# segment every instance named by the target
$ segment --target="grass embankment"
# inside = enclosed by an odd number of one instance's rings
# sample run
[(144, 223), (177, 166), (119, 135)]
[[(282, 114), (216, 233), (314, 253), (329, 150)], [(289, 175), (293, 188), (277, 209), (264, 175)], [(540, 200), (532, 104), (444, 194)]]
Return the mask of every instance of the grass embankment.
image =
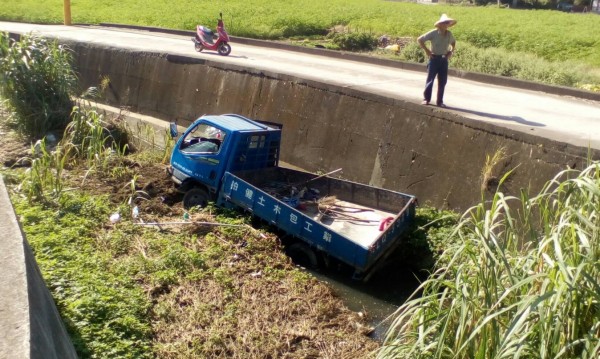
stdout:
[[(55, 204), (31, 204), (17, 196), (13, 196), (16, 209), (42, 272), (73, 338), (80, 357), (165, 358), (204, 357), (208, 358), (313, 357), (364, 357), (377, 346), (360, 332), (361, 320), (357, 314), (348, 311), (326, 286), (293, 267), (280, 248), (276, 237), (248, 229), (241, 229), (191, 227), (181, 233), (144, 228), (126, 221), (113, 227), (103, 226), (114, 207), (105, 196), (87, 196), (76, 193), (63, 197)], [(243, 223), (243, 220), (222, 217), (218, 220), (204, 214), (202, 220)]]
[[(148, 1), (141, 7), (137, 1), (80, 0), (71, 4), (74, 23), (93, 23), (110, 22), (192, 30), (197, 23), (214, 27), (219, 11), (223, 12), (226, 25), (231, 35), (265, 39), (307, 39), (324, 38), (329, 29), (339, 26), (354, 31), (370, 33), (375, 37), (386, 34), (393, 38), (408, 37), (412, 45), (396, 56), (385, 56), (412, 61), (423, 61), (423, 55), (411, 39), (432, 28), (442, 12), (460, 20), (452, 30), (458, 41), (457, 51), (450, 65), (456, 68), (554, 84), (598, 90), (600, 86), (600, 39), (591, 29), (600, 28), (600, 16), (593, 14), (572, 14), (549, 10), (520, 10), (491, 7), (451, 6), (444, 5), (428, 6), (410, 3), (369, 0), (296, 1), (286, 2), (272, 0), (250, 1), (234, 0), (223, 2), (196, 2), (185, 0), (169, 1)], [(5, 3), (0, 10), (0, 19), (48, 23), (62, 23), (63, 0), (53, 0), (41, 3), (30, 0)]]

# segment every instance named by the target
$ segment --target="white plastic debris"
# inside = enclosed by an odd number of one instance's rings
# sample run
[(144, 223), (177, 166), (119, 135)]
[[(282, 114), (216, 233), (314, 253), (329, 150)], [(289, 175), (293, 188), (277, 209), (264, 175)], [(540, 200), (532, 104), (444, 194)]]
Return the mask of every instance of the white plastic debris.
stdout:
[(110, 219), (110, 222), (114, 224), (120, 221), (120, 214), (117, 212), (116, 212), (112, 214), (109, 219)]
[(132, 218), (137, 219), (139, 216), (139, 211), (138, 206), (134, 206), (132, 210)]
[(41, 151), (42, 145), (42, 140), (37, 140), (33, 147), (33, 154), (37, 156), (38, 155), (40, 155), (42, 150)]

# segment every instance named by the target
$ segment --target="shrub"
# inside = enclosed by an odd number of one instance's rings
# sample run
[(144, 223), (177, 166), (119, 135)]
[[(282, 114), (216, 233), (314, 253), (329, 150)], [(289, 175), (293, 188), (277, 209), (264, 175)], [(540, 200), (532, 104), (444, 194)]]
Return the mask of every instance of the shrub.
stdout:
[(498, 47), (500, 46), (500, 40), (503, 36), (479, 29), (468, 29), (461, 32), (462, 37), (461, 40), (468, 42), (473, 45), (481, 48)]
[(405, 60), (420, 63), (424, 63), (426, 59), (424, 51), (421, 48), (416, 41), (408, 44), (402, 49), (401, 54)]
[(73, 105), (72, 98), (77, 83), (77, 79), (71, 67), (71, 55), (67, 49), (56, 42), (29, 35), (23, 36), (19, 43), (8, 38), (8, 34), (4, 33), (0, 35), (0, 95), (7, 99), (7, 105), (14, 114), (14, 125), (18, 131), (30, 137), (39, 138), (51, 130), (64, 129), (69, 120), (69, 115)]
[(555, 85), (576, 87), (583, 83), (594, 84), (600, 83), (600, 79), (582, 65), (568, 62), (552, 62), (530, 54), (518, 53), (507, 53), (503, 50), (496, 48), (481, 49), (465, 43), (461, 43), (451, 61), (450, 66), (466, 71), (476, 72), (540, 82)]
[(352, 33), (331, 33), (326, 37), (330, 39), (342, 50), (351, 51), (369, 51), (374, 49), (377, 47), (378, 39), (374, 36), (366, 33), (360, 32), (356, 32)]

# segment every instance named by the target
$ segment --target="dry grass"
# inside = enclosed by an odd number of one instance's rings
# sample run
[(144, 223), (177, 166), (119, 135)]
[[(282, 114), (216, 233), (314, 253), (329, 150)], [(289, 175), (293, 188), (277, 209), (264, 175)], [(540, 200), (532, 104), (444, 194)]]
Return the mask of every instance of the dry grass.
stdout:
[(482, 176), (481, 191), (489, 191), (493, 192), (496, 191), (499, 184), (499, 177), (498, 173), (502, 173), (498, 170), (503, 170), (503, 168), (498, 168), (500, 163), (508, 157), (506, 153), (506, 147), (499, 147), (491, 156), (487, 153), (485, 164), (482, 169)]
[(214, 358), (367, 358), (378, 344), (366, 337), (367, 327), (359, 316), (345, 308), (341, 300), (335, 297), (327, 286), (295, 268), (281, 250), (276, 237), (252, 230), (247, 230), (241, 243), (239, 238), (215, 232), (197, 241), (198, 251), (207, 251), (217, 245), (225, 255), (215, 257), (208, 264), (211, 273), (198, 280), (187, 280), (155, 298), (160, 304), (154, 307), (154, 326), (157, 356), (163, 358), (209, 357)]

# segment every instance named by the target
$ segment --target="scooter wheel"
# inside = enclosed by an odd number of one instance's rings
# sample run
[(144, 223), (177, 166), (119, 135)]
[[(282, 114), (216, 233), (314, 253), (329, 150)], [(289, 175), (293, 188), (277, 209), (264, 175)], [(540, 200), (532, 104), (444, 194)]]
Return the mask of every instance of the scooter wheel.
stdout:
[(195, 49), (197, 52), (201, 52), (203, 49), (204, 48), (202, 44), (196, 42), (195, 45)]
[(231, 52), (231, 46), (227, 43), (222, 43), (218, 48), (218, 53), (223, 56), (226, 56), (230, 54)]

